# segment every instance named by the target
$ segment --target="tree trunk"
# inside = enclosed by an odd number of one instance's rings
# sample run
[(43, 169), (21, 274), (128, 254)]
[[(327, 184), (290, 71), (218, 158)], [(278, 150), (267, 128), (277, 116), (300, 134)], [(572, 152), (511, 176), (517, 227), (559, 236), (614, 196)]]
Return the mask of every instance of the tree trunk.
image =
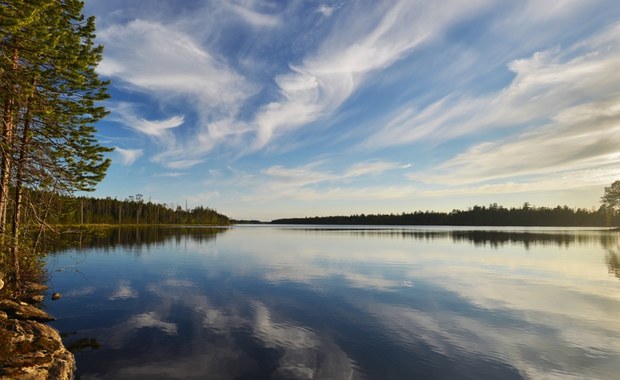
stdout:
[[(0, 174), (0, 239), (4, 239), (6, 228), (6, 219), (9, 202), (10, 177), (13, 161), (12, 163), (13, 134), (15, 126), (15, 114), (14, 110), (15, 104), (15, 90), (8, 94), (5, 102), (2, 121), (2, 140), (3, 144), (1, 157)], [(18, 50), (16, 47), (13, 52), (12, 63), (12, 68), (16, 73), (19, 63), (19, 57)]]
[(15, 272), (15, 276), (16, 284), (19, 284), (20, 278), (20, 238), (22, 207), (24, 173), (26, 164), (28, 157), (31, 141), (30, 131), (32, 120), (32, 104), (34, 89), (35, 89), (36, 79), (33, 78), (31, 94), (28, 98), (25, 109), (25, 113), (18, 159), (16, 163), (17, 168), (16, 172), (15, 185), (14, 206), (12, 232), (12, 240), (11, 249), (13, 260), (13, 265)]

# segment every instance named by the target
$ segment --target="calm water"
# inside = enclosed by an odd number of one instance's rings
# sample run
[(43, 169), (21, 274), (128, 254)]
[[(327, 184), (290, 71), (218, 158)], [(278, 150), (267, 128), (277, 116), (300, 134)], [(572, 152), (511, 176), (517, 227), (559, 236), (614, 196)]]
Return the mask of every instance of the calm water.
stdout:
[(51, 290), (63, 293), (61, 301), (46, 301), (46, 309), (59, 319), (53, 324), (76, 353), (80, 379), (573, 379), (617, 379), (620, 373), (620, 234), (608, 231), (557, 229), (469, 229), (392, 227), (388, 228), (336, 228), (245, 226), (228, 229), (174, 229), (120, 230), (92, 238), (75, 236), (75, 246), (47, 258)]

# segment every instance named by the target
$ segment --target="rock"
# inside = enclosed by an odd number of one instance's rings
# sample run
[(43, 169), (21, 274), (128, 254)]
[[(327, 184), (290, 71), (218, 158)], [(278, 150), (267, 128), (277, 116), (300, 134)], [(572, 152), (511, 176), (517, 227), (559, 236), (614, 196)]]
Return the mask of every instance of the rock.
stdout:
[(57, 292), (55, 292), (54, 294), (53, 292), (51, 299), (55, 301), (56, 300), (60, 299), (61, 298), (61, 294)]
[[(35, 283), (27, 283), (22, 285), (20, 294), (18, 299), (0, 299), (0, 380), (46, 380), (50, 379), (67, 380), (74, 379), (73, 374), (75, 370), (75, 356), (64, 346), (58, 331), (43, 323), (54, 320), (52, 316), (31, 304), (43, 301), (44, 297), (40, 293), (48, 289), (47, 286)], [(57, 300), (61, 294), (55, 294)], [(0, 271), (0, 281), (3, 275)]]
[(35, 307), (26, 303), (20, 303), (7, 299), (3, 299), (5, 300), (0, 300), (0, 310), (6, 312), (8, 316), (21, 320), (31, 320), (41, 322), (48, 322), (56, 319), (50, 315), (42, 310)]
[(25, 302), (31, 304), (38, 303), (42, 301), (44, 297), (41, 293), (48, 289), (46, 285), (30, 282), (25, 282), (20, 288), (21, 291), (18, 297), (18, 301)]
[(22, 286), (22, 291), (25, 293), (32, 294), (36, 294), (44, 292), (44, 291), (49, 289), (49, 287), (45, 285), (37, 283), (31, 282), (25, 282)]
[(0, 347), (0, 366), (2, 370), (0, 374), (0, 380), (11, 379), (52, 379), (67, 380), (72, 379), (75, 366), (74, 356), (64, 347), (57, 331), (49, 326), (35, 321), (24, 321), (12, 319), (0, 323), (0, 334), (2, 339), (6, 344)]
[(21, 304), (23, 302), (29, 304), (34, 304), (42, 302), (44, 298), (44, 296), (39, 294), (24, 294), (19, 297), (19, 300)]

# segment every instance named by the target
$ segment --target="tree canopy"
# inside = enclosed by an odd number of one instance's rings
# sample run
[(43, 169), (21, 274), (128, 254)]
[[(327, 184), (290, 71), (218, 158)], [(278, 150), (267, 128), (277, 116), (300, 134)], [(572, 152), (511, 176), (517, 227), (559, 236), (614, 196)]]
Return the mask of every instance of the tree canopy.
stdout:
[(607, 208), (616, 211), (620, 210), (620, 180), (613, 182), (609, 187), (605, 187), (604, 194), (601, 199), (601, 203)]
[(0, 2), (0, 241), (3, 253), (11, 250), (15, 275), (19, 277), (19, 253), (23, 221), (27, 219), (44, 223), (46, 212), (44, 202), (24, 198), (26, 188), (51, 196), (91, 190), (103, 179), (110, 162), (104, 155), (112, 149), (101, 145), (96, 138), (94, 124), (108, 113), (99, 102), (107, 98), (107, 82), (100, 79), (95, 69), (102, 58), (103, 47), (95, 44), (95, 19), (82, 14), (84, 2), (76, 0), (13, 0)]

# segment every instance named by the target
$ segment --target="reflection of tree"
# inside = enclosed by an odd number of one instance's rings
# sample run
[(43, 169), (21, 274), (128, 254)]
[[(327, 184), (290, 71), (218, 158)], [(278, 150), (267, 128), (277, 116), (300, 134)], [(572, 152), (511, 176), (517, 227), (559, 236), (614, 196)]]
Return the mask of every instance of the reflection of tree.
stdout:
[(609, 251), (606, 257), (608, 268), (610, 274), (614, 274), (619, 280), (620, 278), (620, 260), (618, 256), (618, 251)]
[(101, 348), (101, 344), (94, 338), (81, 338), (73, 342), (67, 346), (68, 350), (75, 354), (76, 353), (89, 349), (93, 349), (95, 350)]
[(64, 249), (73, 248), (97, 248), (112, 249), (117, 246), (132, 248), (148, 248), (153, 245), (159, 245), (164, 242), (170, 240), (174, 240), (179, 243), (185, 240), (190, 240), (197, 243), (201, 243), (215, 239), (218, 234), (226, 232), (227, 228), (199, 227), (122, 227), (120, 228), (112, 228), (86, 232), (82, 231), (64, 235), (60, 242), (54, 244), (49, 250), (57, 252)]
[[(433, 230), (409, 228), (402, 229), (396, 228), (346, 228), (342, 227), (322, 228), (304, 228), (307, 232), (332, 234), (336, 233), (360, 236), (373, 236), (381, 238), (396, 238), (422, 240), (441, 240), (450, 239), (457, 243), (468, 242), (478, 246), (490, 246), (496, 248), (508, 245), (522, 244), (527, 250), (532, 246), (539, 245), (543, 246), (554, 245), (561, 247), (567, 247), (577, 244), (589, 244), (596, 243), (602, 235), (604, 239), (617, 241), (617, 237), (601, 231), (546, 231), (542, 230), (520, 231), (483, 230), (479, 229), (474, 230), (444, 229)], [(300, 228), (292, 228), (293, 232)]]
[(611, 233), (606, 235), (601, 236), (601, 244), (603, 248), (607, 251), (605, 258), (608, 268), (609, 273), (620, 279), (620, 242), (618, 239), (619, 235), (615, 233)]

